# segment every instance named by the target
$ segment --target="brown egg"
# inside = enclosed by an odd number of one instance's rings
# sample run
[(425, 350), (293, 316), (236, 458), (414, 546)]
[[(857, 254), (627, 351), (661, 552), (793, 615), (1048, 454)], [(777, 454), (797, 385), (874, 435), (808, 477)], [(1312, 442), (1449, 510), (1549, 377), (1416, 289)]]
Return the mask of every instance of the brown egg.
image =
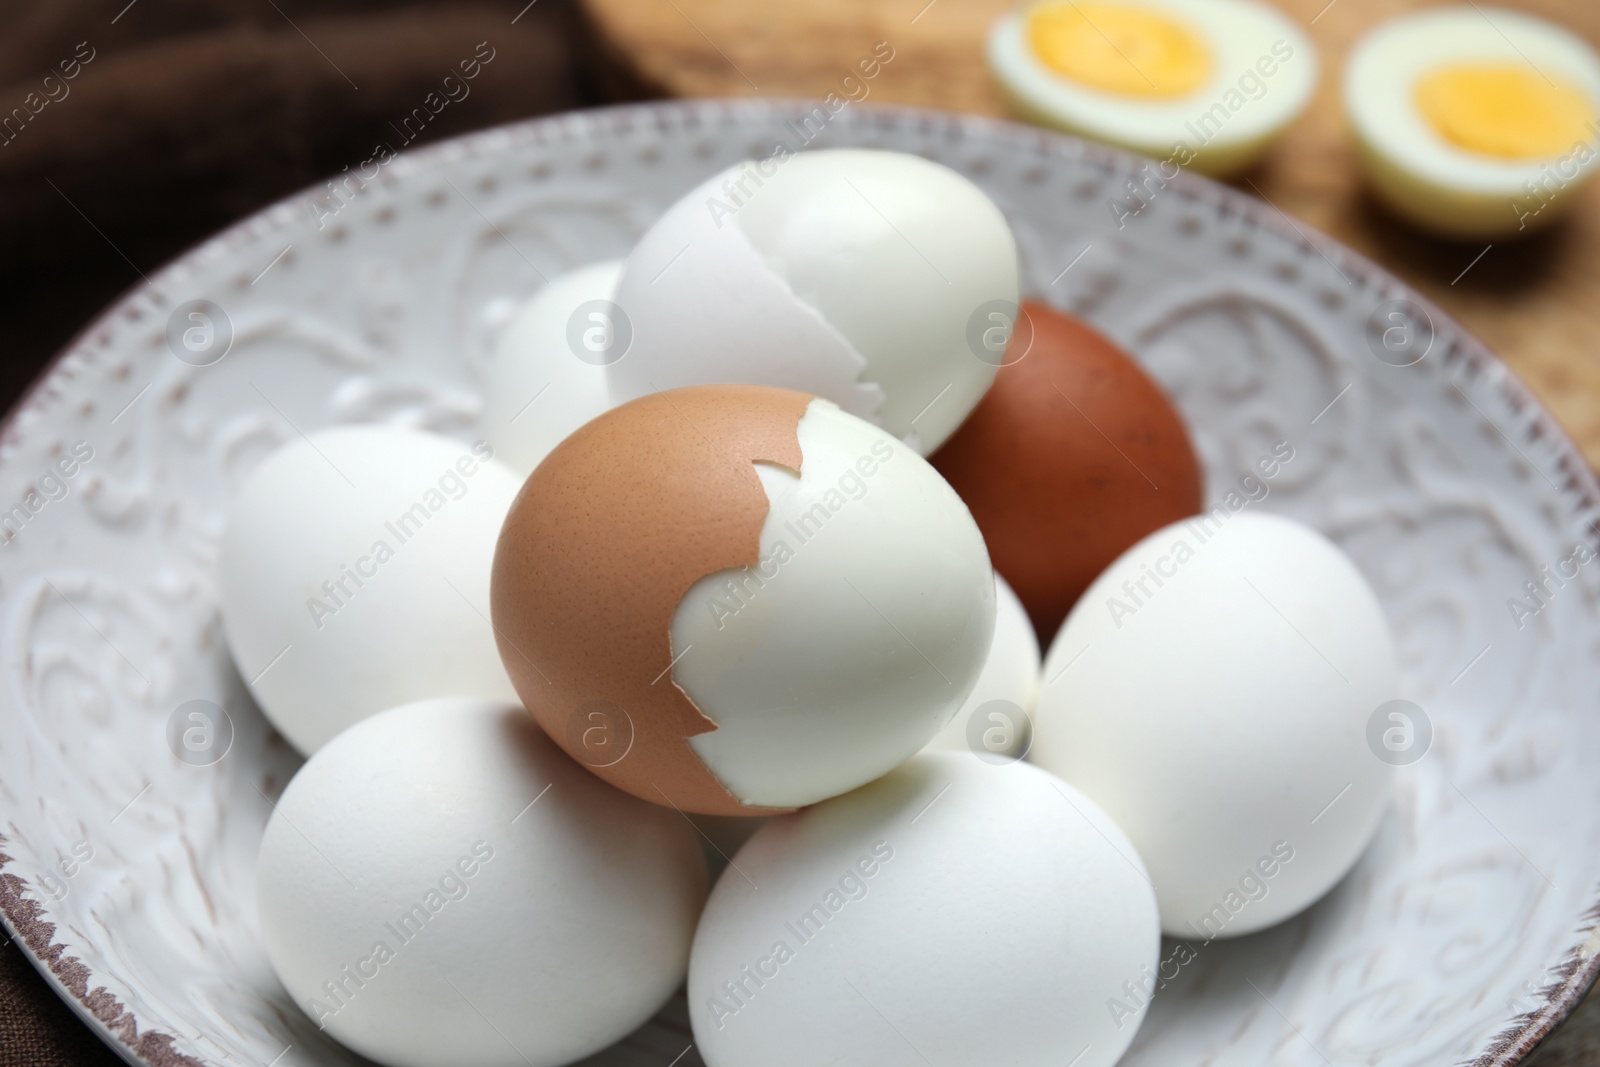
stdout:
[(548, 734), (574, 758), (617, 787), (646, 800), (704, 814), (746, 815), (772, 812), (744, 806), (714, 777), (686, 741), (716, 727), (671, 679), (670, 625), (689, 586), (711, 572), (757, 564), (768, 499), (752, 464), (761, 460), (799, 471), (802, 456), (796, 427), (812, 398), (802, 393), (755, 386), (709, 386), (654, 394), (622, 406), (576, 430), (536, 468), (512, 505), (497, 546), (491, 580), (491, 613), (501, 657), (522, 700)]
[(1202, 473), (1182, 419), (1164, 393), (1131, 357), (1079, 320), (1040, 303), (1029, 300), (1022, 305), (1032, 324), (1032, 342), (1023, 357), (1001, 368), (991, 389), (959, 430), (929, 459), (967, 503), (985, 538), (996, 570), (1009, 582), (1028, 611), (1045, 647), (1075, 601), (1104, 567), (1146, 534), (1201, 509)]

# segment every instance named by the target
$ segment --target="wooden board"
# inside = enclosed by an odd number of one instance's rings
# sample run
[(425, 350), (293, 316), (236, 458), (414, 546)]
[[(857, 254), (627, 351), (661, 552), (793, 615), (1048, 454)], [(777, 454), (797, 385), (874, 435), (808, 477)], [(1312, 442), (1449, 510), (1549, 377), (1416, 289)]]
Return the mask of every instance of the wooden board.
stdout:
[[(1428, 238), (1388, 215), (1364, 193), (1336, 91), (1345, 54), (1360, 35), (1386, 16), (1433, 4), (1397, 0), (1275, 0), (1312, 33), (1324, 66), (1319, 90), (1307, 113), (1248, 178), (1276, 205), (1382, 264), (1447, 310), (1511, 365), (1577, 440), (1592, 465), (1600, 467), (1600, 182), (1590, 184), (1573, 214), (1551, 231), (1523, 242), (1497, 242), (1474, 264), (1487, 242), (1465, 245)], [(930, 106), (999, 116), (1007, 113), (983, 62), (983, 43), (989, 25), (1013, 0), (802, 0), (781, 4), (752, 0), (584, 0), (614, 83), (672, 96), (766, 95), (817, 98), (834, 89), (879, 40), (890, 42), (896, 56), (870, 84), (869, 100)], [(1600, 45), (1600, 5), (1591, 0), (1495, 0), (1559, 21)]]

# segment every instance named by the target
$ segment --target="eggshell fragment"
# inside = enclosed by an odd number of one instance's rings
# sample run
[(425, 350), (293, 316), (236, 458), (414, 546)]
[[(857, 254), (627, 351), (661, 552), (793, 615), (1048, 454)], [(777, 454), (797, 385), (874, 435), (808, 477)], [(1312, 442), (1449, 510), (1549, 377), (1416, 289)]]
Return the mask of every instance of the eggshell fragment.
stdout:
[(984, 535), (994, 567), (1016, 590), (1043, 641), (1048, 641), (1084, 589), (1121, 552), (1153, 530), (1201, 509), (1202, 473), (1182, 418), (1155, 382), (1126, 353), (1078, 319), (1034, 300), (1022, 305), (1031, 327), (1032, 344), (1002, 367), (992, 388), (966, 422), (930, 460), (966, 502)]
[(1155, 901), (1138, 854), (1113, 821), (1078, 791), (1026, 762), (995, 767), (958, 753), (923, 753), (869, 786), (766, 823), (740, 851), (711, 894), (695, 938), (690, 961), (689, 1007), (696, 1043), (708, 1067), (876, 1065), (910, 1067), (926, 1063), (1110, 1066), (1130, 1044), (1144, 1013), (1126, 992), (1153, 977), (1160, 947)]
[(568, 437), (528, 479), (506, 519), (494, 557), (491, 606), (501, 657), (526, 705), (553, 739), (611, 783), (639, 797), (706, 814), (754, 814), (730, 795), (686, 744), (686, 738), (715, 727), (671, 680), (670, 621), (686, 589), (707, 573), (756, 563), (767, 500), (752, 464), (761, 460), (798, 470), (802, 460), (795, 428), (811, 398), (801, 393), (757, 387), (712, 387), (653, 395), (615, 410)]
[(866, 360), (816, 308), (806, 305), (762, 257), (742, 227), (709, 211), (707, 201), (723, 196), (721, 187), (738, 168), (711, 177), (676, 203), (645, 233), (625, 262), (616, 297), (636, 329), (630, 351), (609, 373), (613, 391), (619, 400), (633, 399), (660, 390), (694, 385), (739, 382), (766, 385), (827, 397), (851, 413), (873, 422), (883, 402), (883, 388), (866, 376)]
[(634, 322), (634, 346), (611, 370), (612, 393), (622, 400), (658, 390), (709, 383), (745, 382), (796, 389), (831, 400), (849, 412), (883, 427), (924, 455), (938, 446), (972, 409), (988, 386), (998, 363), (972, 341), (972, 324), (996, 309), (1015, 318), (1019, 272), (1016, 242), (1000, 210), (975, 184), (946, 166), (904, 153), (844, 149), (805, 152), (738, 164), (702, 183), (672, 206), (641, 240), (626, 261), (616, 300)]

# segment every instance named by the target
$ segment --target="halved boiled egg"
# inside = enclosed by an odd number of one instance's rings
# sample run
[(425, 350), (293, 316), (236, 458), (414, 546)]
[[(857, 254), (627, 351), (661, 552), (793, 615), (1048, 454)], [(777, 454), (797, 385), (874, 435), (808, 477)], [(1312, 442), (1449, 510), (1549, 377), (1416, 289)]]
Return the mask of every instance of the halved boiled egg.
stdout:
[(1316, 83), (1317, 61), (1310, 39), (1282, 14), (1254, 0), (1042, 0), (1000, 19), (991, 30), (988, 53), (991, 69), (1016, 110), (1027, 119), (1158, 158), (1172, 168), (1187, 167), (1211, 175), (1231, 174), (1253, 163), (1306, 106)]
[(1485, 238), (1527, 232), (1556, 218), (1594, 171), (1600, 152), (1600, 58), (1581, 38), (1557, 25), (1517, 12), (1478, 5), (1431, 10), (1390, 20), (1370, 33), (1353, 51), (1344, 77), (1344, 102), (1371, 184), (1384, 202), (1416, 224), (1451, 236)]

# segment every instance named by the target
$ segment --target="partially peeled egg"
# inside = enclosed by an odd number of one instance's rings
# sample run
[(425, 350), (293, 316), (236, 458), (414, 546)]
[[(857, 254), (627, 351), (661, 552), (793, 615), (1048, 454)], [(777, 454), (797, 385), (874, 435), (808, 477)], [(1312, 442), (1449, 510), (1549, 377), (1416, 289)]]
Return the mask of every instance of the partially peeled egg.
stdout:
[(990, 649), (995, 622), (995, 583), (982, 536), (962, 501), (928, 463), (886, 431), (806, 394), (755, 386), (725, 385), (672, 390), (629, 402), (588, 423), (559, 445), (529, 477), (505, 522), (492, 566), (491, 611), (502, 660), (525, 704), (552, 738), (604, 780), (645, 800), (705, 815), (750, 815), (797, 807), (849, 791), (884, 774), (920, 749), (955, 713), (973, 689)]
[(685, 195), (645, 234), (625, 263), (615, 299), (633, 329), (630, 349), (608, 372), (618, 402), (677, 387), (721, 383), (745, 383), (789, 388), (828, 399), (927, 455), (955, 430), (987, 390), (1002, 359), (981, 342), (994, 312), (1014, 322), (1020, 295), (1017, 244), (1001, 212), (981, 190), (951, 169), (918, 157), (881, 151), (831, 150), (779, 155), (729, 168)]

